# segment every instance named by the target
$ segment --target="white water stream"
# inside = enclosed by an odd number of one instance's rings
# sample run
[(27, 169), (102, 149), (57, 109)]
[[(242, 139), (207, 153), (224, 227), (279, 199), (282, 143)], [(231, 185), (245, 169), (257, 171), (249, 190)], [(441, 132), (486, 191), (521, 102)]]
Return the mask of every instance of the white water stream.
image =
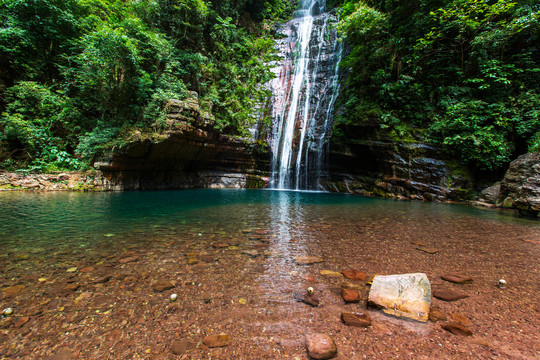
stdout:
[(320, 179), (325, 167), (325, 152), (330, 129), (332, 125), (334, 105), (338, 94), (338, 65), (341, 55), (341, 47), (337, 40), (335, 30), (330, 27), (336, 17), (325, 12), (325, 1), (303, 0), (299, 9), (295, 13), (295, 18), (284, 25), (281, 32), (286, 36), (278, 42), (279, 51), (283, 59), (274, 70), (277, 77), (272, 82), (273, 97), (272, 112), (273, 124), (270, 142), (272, 149), (272, 174), (271, 187), (278, 189), (312, 189), (316, 190), (320, 188)]

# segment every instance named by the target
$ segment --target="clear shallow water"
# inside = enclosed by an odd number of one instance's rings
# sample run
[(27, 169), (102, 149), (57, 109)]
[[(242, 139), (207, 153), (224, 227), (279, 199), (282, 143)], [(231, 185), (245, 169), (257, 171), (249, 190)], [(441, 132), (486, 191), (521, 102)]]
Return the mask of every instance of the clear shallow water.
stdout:
[[(0, 356), (41, 358), (59, 347), (69, 348), (80, 358), (167, 358), (171, 341), (181, 335), (196, 345), (204, 334), (224, 332), (234, 335), (235, 343), (214, 353), (199, 347), (188, 352), (188, 358), (259, 359), (305, 358), (301, 337), (307, 330), (333, 333), (343, 358), (359, 358), (358, 348), (374, 356), (381, 352), (410, 353), (412, 357), (469, 358), (471, 353), (487, 359), (493, 354), (489, 348), (455, 348), (455, 340), (433, 323), (410, 332), (384, 319), (361, 337), (338, 320), (341, 311), (364, 311), (365, 304), (343, 305), (339, 291), (342, 278), (320, 276), (320, 270), (356, 269), (371, 274), (426, 272), (435, 289), (449, 286), (440, 280), (440, 275), (456, 272), (471, 275), (475, 283), (458, 288), (471, 298), (457, 303), (434, 303), (445, 311), (465, 314), (474, 324), (473, 330), (494, 344), (502, 341), (509, 354), (532, 356), (540, 340), (533, 320), (538, 313), (540, 221), (519, 218), (512, 213), (455, 205), (385, 200), (338, 194), (291, 191), (223, 190), (208, 189), (164, 192), (80, 193), (0, 193), (0, 277), (2, 289), (23, 285), (23, 289), (14, 295), (2, 295), (0, 307), (13, 307), (17, 315), (29, 315), (29, 323), (21, 328), (0, 319)], [(294, 300), (293, 293), (302, 291), (313, 285), (323, 305), (314, 309)], [(299, 267), (293, 259), (298, 256), (321, 256), (325, 263)], [(150, 285), (158, 280), (172, 280), (176, 288), (157, 294)], [(511, 286), (503, 293), (493, 285), (503, 276)], [(434, 255), (419, 250), (418, 242), (439, 251)], [(171, 305), (167, 299), (171, 292), (178, 293), (179, 300)], [(66, 284), (78, 284), (76, 291), (63, 291)], [(426, 340), (441, 343), (436, 349), (425, 345)], [(389, 332), (395, 337), (393, 342), (384, 341)], [(103, 284), (96, 279), (111, 278)], [(74, 274), (66, 270), (76, 267)], [(524, 339), (522, 333), (533, 334)]]
[[(280, 226), (330, 219), (338, 216), (350, 218), (350, 222), (383, 216), (399, 221), (420, 219), (424, 217), (477, 217), (492, 221), (520, 224), (526, 227), (540, 227), (540, 221), (516, 217), (516, 213), (473, 208), (469, 206), (395, 201), (329, 193), (294, 191), (228, 190), (201, 189), (183, 191), (100, 193), (68, 193), (64, 192), (34, 193), (6, 192), (0, 194), (0, 246), (4, 248), (13, 246), (54, 245), (73, 244), (86, 241), (90, 243), (103, 241), (105, 237), (128, 236), (133, 232), (165, 232), (191, 228), (204, 232), (205, 224), (220, 225), (230, 229), (248, 227), (261, 221)], [(306, 211), (314, 216), (304, 219)]]

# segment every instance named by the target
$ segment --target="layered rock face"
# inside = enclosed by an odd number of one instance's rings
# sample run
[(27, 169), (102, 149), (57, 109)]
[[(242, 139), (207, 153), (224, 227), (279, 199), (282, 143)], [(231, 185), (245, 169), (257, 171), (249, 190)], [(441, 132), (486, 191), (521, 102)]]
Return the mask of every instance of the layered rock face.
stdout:
[(139, 134), (134, 134), (138, 138), (117, 150), (109, 158), (101, 159), (93, 165), (107, 178), (106, 187), (111, 190), (175, 189), (201, 187), (263, 187), (268, 180), (265, 176), (265, 172), (257, 170), (269, 168), (268, 156), (257, 147), (254, 140), (236, 138), (221, 134), (210, 125), (213, 119), (210, 114), (200, 110), (196, 97), (185, 101), (170, 100), (167, 106), (168, 115), (166, 120), (169, 130), (164, 134), (145, 139)]
[(327, 190), (399, 198), (432, 201), (461, 201), (468, 200), (472, 195), (473, 180), (462, 168), (455, 169), (455, 165), (441, 158), (437, 149), (425, 143), (418, 142), (414, 143), (396, 142), (376, 136), (357, 135), (349, 133), (348, 143), (338, 149), (334, 148), (330, 154), (330, 176), (323, 180), (324, 186)]
[(527, 215), (537, 216), (540, 211), (540, 153), (536, 152), (523, 155), (514, 160), (511, 164), (501, 183), (498, 201), (498, 205), (507, 208), (514, 208)]

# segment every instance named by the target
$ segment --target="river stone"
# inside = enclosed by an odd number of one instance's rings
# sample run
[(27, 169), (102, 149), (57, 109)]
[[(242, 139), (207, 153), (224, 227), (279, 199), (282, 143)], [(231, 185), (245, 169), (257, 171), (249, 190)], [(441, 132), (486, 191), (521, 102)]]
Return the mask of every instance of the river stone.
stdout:
[(325, 261), (320, 257), (316, 256), (301, 256), (294, 258), (294, 260), (298, 265), (308, 265), (316, 263), (321, 263)]
[(438, 299), (449, 302), (455, 301), (470, 297), (467, 295), (456, 291), (450, 290), (438, 290), (434, 291), (433, 296)]
[(153, 289), (153, 290), (159, 292), (160, 292), (171, 289), (175, 287), (175, 285), (173, 282), (166, 280), (160, 280), (151, 285)]
[(443, 329), (447, 330), (455, 335), (466, 336), (471, 336), (472, 332), (469, 328), (464, 325), (457, 322), (449, 322), (449, 323), (442, 325)]
[(428, 321), (431, 298), (431, 286), (426, 274), (420, 273), (415, 273), (411, 274), (391, 275), (384, 276), (380, 275), (374, 277), (367, 302), (382, 307), (384, 312), (396, 316), (405, 317), (424, 322)]
[(417, 250), (425, 252), (431, 254), (436, 254), (439, 250), (435, 248), (423, 247), (418, 247)]
[(341, 315), (342, 322), (349, 326), (360, 327), (365, 328), (370, 326), (371, 324), (371, 317), (366, 313), (361, 313), (343, 312)]
[(460, 284), (469, 284), (473, 282), (473, 281), (472, 277), (466, 275), (454, 274), (450, 274), (446, 275), (443, 275), (441, 278), (444, 280), (455, 283)]
[(313, 307), (315, 307), (319, 306), (320, 300), (313, 294), (305, 293), (307, 294), (295, 294), (294, 296), (297, 301), (302, 302), (309, 305)]
[(67, 292), (74, 291), (78, 290), (80, 286), (78, 283), (69, 283), (71, 284), (67, 284), (63, 289), (63, 291)]
[(342, 289), (341, 291), (341, 295), (343, 299), (346, 303), (356, 303), (360, 302), (360, 298), (359, 291), (354, 289)]
[(343, 276), (342, 273), (336, 272), (337, 271), (325, 270), (320, 270), (320, 274), (323, 276), (337, 277), (341, 277)]
[(429, 315), (429, 320), (433, 322), (444, 321), (446, 321), (448, 316), (437, 308), (433, 307), (431, 307)]
[(360, 290), (364, 288), (365, 286), (348, 282), (345, 282), (341, 284), (341, 288), (344, 289), (353, 289)]
[(334, 358), (337, 354), (337, 347), (335, 343), (331, 337), (325, 334), (319, 333), (306, 335), (305, 342), (306, 348), (309, 356), (314, 359), (330, 359)]
[(221, 333), (223, 334), (219, 334), (207, 336), (202, 340), (203, 344), (211, 348), (218, 347), (223, 347), (229, 345), (231, 341), (231, 337), (229, 335), (225, 334)]
[(368, 275), (364, 273), (357, 270), (344, 270), (346, 271), (342, 271), (343, 276), (348, 279), (352, 280), (356, 280), (365, 281), (368, 279)]

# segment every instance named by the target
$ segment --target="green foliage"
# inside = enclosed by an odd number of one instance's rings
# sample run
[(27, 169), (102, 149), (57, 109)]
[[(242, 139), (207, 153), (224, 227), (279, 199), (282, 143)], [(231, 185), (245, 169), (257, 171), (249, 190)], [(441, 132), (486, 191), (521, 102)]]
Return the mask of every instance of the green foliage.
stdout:
[(293, 6), (289, 0), (66, 0), (0, 0), (0, 132), (0, 152), (6, 166), (32, 166), (37, 170), (65, 169), (87, 166), (99, 155), (122, 143), (125, 134), (136, 128), (147, 132), (158, 131), (165, 118), (164, 105), (169, 98), (185, 99), (190, 91), (198, 92), (199, 106), (205, 111), (211, 111), (217, 128), (231, 134), (245, 134), (254, 120), (256, 110), (270, 95), (261, 85), (272, 77), (267, 64), (274, 54), (272, 21), (290, 16)]
[(66, 99), (61, 94), (53, 92), (48, 88), (34, 82), (22, 82), (6, 90), (6, 98), (8, 105), (0, 120), (0, 126), (3, 130), (0, 134), (0, 139), (20, 145), (19, 149), (27, 159), (28, 164), (36, 168), (46, 168), (49, 164), (56, 169), (74, 169), (79, 165), (78, 161), (65, 151), (69, 144), (63, 136), (65, 132), (64, 122), (68, 115), (66, 111)]
[(496, 170), (521, 153), (537, 147), (540, 122), (538, 115), (540, 92), (540, 38), (540, 5), (531, 1), (513, 1), (453, 0), (449, 2), (423, 0), (411, 2), (395, 1), (360, 1), (346, 0), (342, 2), (338, 28), (352, 50), (342, 64), (349, 72), (340, 101), (344, 109), (342, 123), (357, 124), (376, 118), (380, 128), (393, 136), (406, 137), (420, 129), (426, 129), (430, 140), (441, 146), (448, 154), (477, 169)]

